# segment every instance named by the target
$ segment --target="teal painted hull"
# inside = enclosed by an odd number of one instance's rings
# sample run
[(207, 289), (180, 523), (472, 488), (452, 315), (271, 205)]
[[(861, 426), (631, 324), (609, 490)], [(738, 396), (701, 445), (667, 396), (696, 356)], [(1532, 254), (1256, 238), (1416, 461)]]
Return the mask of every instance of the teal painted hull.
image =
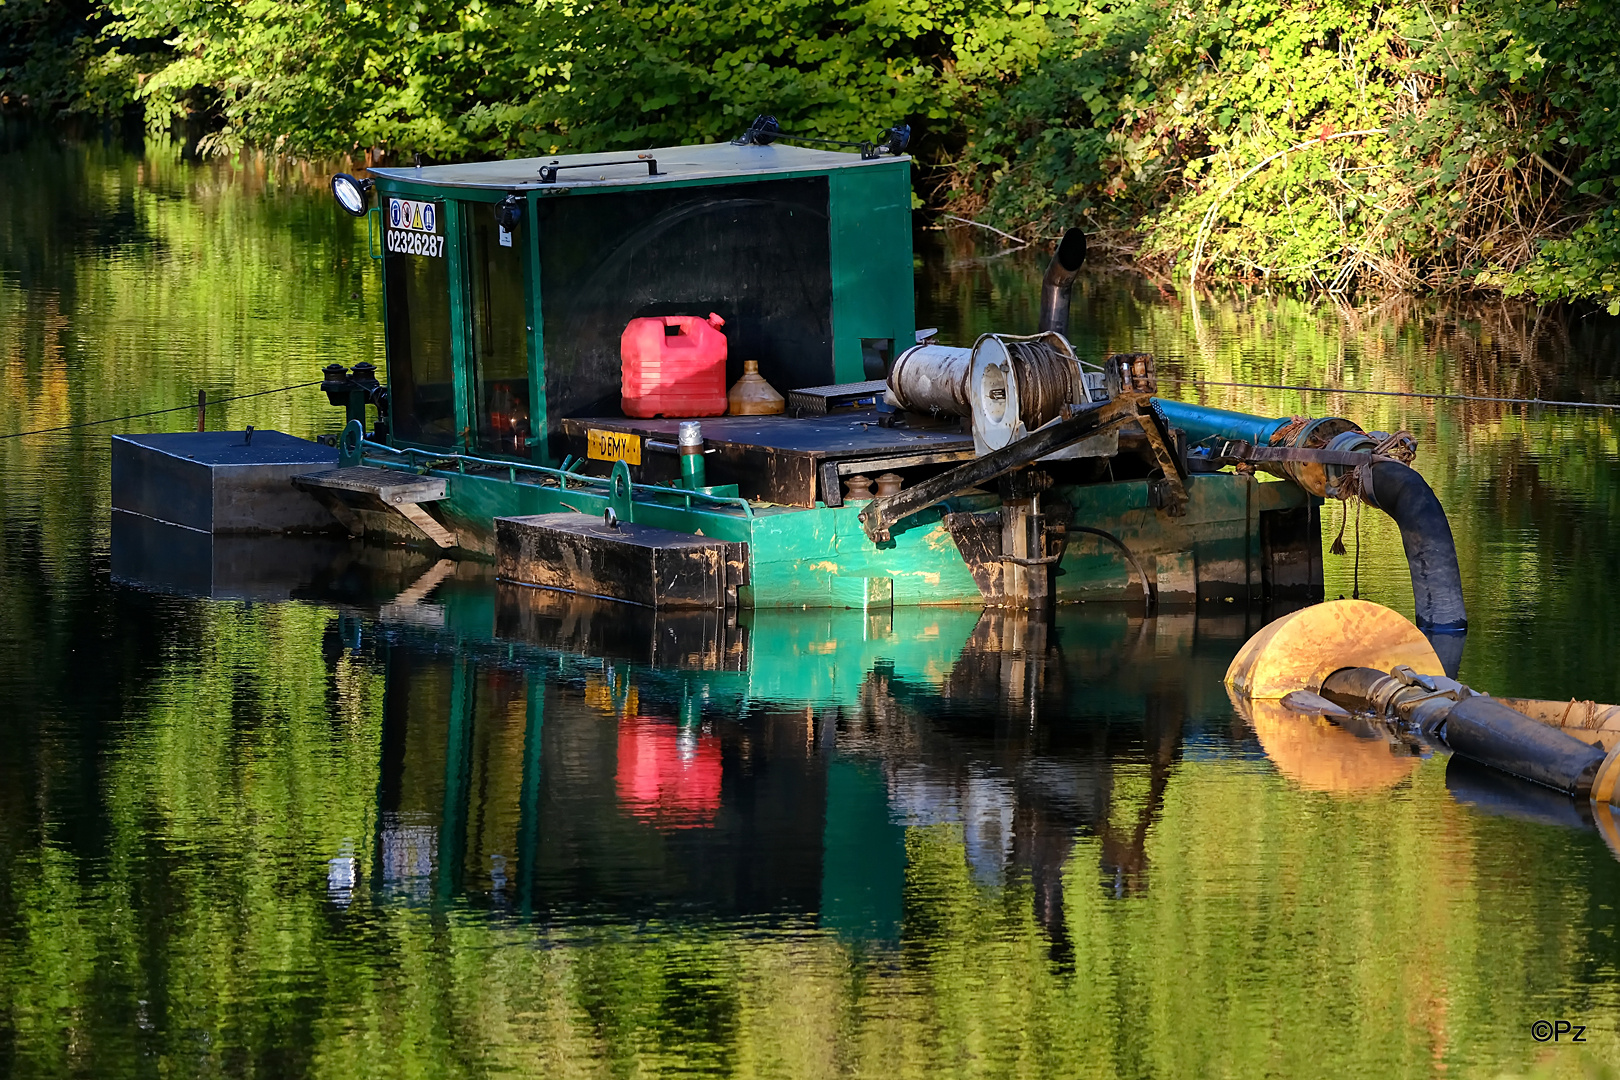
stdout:
[[(738, 499), (721, 504), (638, 487), (631, 513), (637, 523), (749, 546), (749, 584), (739, 589), (738, 604), (758, 608), (857, 608), (923, 605), (981, 605), (985, 599), (944, 518), (953, 511), (988, 511), (1000, 505), (994, 495), (960, 498), (916, 514), (902, 522), (890, 543), (874, 544), (860, 527), (861, 502), (837, 508), (754, 506), (747, 512)], [(1133, 481), (1054, 489), (1048, 498), (1072, 505), (1074, 523), (1111, 532), (1129, 548), (1165, 603), (1218, 599), (1260, 599), (1265, 588), (1262, 514), (1308, 506), (1311, 498), (1289, 482), (1258, 482), (1253, 476), (1221, 473), (1188, 477), (1189, 510), (1177, 519), (1151, 507), (1147, 482)], [(598, 516), (610, 505), (618, 505), (602, 483), (556, 486), (553, 472), (544, 483), (534, 473), (484, 474), (444, 471), (432, 473), (448, 480), (448, 497), (435, 510), (466, 549), (493, 555), (493, 519), (566, 511)], [(1141, 594), (1128, 562), (1113, 545), (1091, 535), (1072, 533), (1051, 580), (1057, 601), (1118, 600)]]

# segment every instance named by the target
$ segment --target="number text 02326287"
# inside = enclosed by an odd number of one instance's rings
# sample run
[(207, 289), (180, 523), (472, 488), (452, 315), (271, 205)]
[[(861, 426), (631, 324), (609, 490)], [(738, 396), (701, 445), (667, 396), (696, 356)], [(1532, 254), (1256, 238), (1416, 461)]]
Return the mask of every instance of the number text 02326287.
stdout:
[(445, 237), (438, 235), (434, 235), (418, 232), (408, 232), (389, 229), (386, 233), (386, 245), (389, 252), (399, 254), (421, 255), (433, 257), (443, 257)]

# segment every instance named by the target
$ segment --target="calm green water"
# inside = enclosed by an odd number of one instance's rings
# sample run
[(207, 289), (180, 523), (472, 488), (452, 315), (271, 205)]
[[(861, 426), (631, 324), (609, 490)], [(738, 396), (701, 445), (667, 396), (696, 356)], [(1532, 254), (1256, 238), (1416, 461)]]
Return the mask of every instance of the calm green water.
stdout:
[[(0, 1076), (1387, 1076), (1610, 1075), (1620, 1059), (1616, 857), (1573, 804), (1325, 729), (1244, 723), (1218, 683), (1261, 611), (1140, 618), (1134, 609), (1088, 604), (1035, 627), (953, 610), (745, 615), (735, 624), (648, 620), (497, 587), (484, 570), (396, 552), (346, 552), (341, 575), (307, 575), (293, 551), (284, 580), (217, 579), (214, 600), (115, 582), (105, 431), (0, 441)], [(1419, 464), (1452, 514), (1472, 610), (1462, 677), (1499, 693), (1616, 699), (1616, 419), (1598, 414), (1198, 386), (1199, 379), (1620, 400), (1613, 321), (1556, 322), (1516, 308), (1397, 303), (1377, 310), (1238, 293), (1191, 303), (1131, 278), (1084, 277), (1073, 323), (1083, 349), (1157, 352), (1169, 386), (1189, 398), (1265, 413), (1335, 413), (1419, 435)], [(172, 147), (64, 143), (0, 132), (0, 434), (282, 386), (380, 352), (379, 293), (361, 232), (333, 206), (321, 175), (186, 164)], [(919, 320), (954, 338), (1032, 326), (1041, 259), (924, 235)], [(210, 421), (315, 435), (338, 426), (325, 400), (307, 391), (226, 404)], [(1394, 529), (1370, 511), (1361, 520), (1360, 592), (1410, 612), (1410, 586)], [(1586, 1042), (1537, 1043), (1532, 1022), (1584, 1024)], [(1355, 588), (1354, 558), (1328, 559), (1330, 596)], [(395, 598), (430, 573), (445, 576), (417, 603)], [(114, 429), (185, 428), (185, 412)]]

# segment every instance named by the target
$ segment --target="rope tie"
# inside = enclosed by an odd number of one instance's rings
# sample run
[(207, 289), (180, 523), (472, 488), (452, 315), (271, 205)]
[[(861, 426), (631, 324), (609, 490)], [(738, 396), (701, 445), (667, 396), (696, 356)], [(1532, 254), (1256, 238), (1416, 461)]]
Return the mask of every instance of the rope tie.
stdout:
[(1409, 466), (1415, 458), (1417, 450), (1417, 442), (1415, 436), (1404, 428), (1388, 436), (1376, 446), (1373, 452), (1377, 455), (1391, 457)]
[[(1356, 567), (1354, 596), (1359, 594), (1360, 519), (1360, 504), (1366, 500), (1371, 481), (1370, 464), (1359, 466), (1342, 476), (1329, 490), (1329, 494), (1341, 500), (1343, 504), (1340, 529), (1329, 549), (1330, 553), (1340, 557), (1348, 553), (1343, 540), (1353, 503), (1356, 517)], [(1374, 448), (1373, 454), (1394, 459), (1409, 467), (1415, 459), (1418, 445), (1415, 436), (1404, 428), (1384, 437)]]
[(1341, 524), (1336, 537), (1330, 547), (1330, 553), (1340, 557), (1348, 554), (1343, 539), (1349, 517), (1349, 502), (1347, 500), (1341, 503)]
[(1306, 426), (1312, 422), (1312, 418), (1307, 416), (1293, 416), (1272, 434), (1269, 441), (1273, 445), (1291, 445)]
[(1359, 599), (1359, 570), (1361, 547), (1360, 522), (1360, 512), (1361, 504), (1358, 500), (1355, 511), (1356, 521), (1355, 541), (1356, 545), (1352, 595), (1352, 599)]

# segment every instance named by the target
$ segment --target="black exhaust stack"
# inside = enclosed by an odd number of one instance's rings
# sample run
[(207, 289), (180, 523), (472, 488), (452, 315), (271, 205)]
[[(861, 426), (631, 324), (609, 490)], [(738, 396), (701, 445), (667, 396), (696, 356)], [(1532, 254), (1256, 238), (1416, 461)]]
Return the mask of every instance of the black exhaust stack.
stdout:
[(1070, 228), (1064, 235), (1043, 279), (1039, 332), (1067, 333), (1069, 317), (1069, 292), (1073, 279), (1085, 260), (1087, 249), (1086, 236), (1079, 228)]

